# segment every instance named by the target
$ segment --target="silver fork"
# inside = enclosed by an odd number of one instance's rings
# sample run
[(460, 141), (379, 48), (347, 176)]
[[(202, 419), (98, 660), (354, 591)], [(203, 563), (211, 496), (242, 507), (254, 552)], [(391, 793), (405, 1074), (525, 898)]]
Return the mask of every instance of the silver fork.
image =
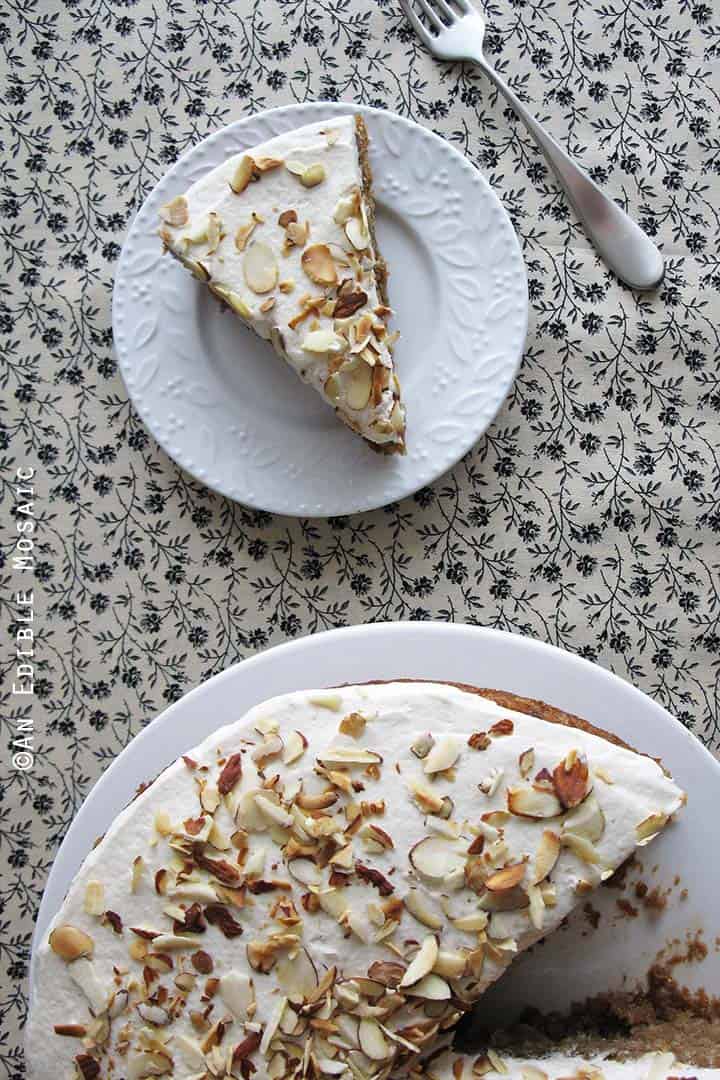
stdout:
[(486, 18), (467, 0), (414, 0), (425, 21), (421, 20), (411, 0), (399, 1), (421, 40), (432, 53), (445, 60), (469, 60), (475, 62), (506, 98), (519, 118), (535, 138), (599, 254), (619, 278), (633, 288), (644, 291), (656, 287), (664, 276), (664, 260), (658, 248), (640, 228), (573, 160), (547, 132), (525, 107), (514, 92), (487, 61), (482, 52)]

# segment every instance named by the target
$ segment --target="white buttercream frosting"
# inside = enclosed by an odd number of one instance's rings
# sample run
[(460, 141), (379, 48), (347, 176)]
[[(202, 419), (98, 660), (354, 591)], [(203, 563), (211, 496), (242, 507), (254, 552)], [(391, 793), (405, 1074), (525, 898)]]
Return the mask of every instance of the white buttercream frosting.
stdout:
[[(106, 1077), (142, 1077), (149, 1044), (144, 1028), (163, 1041), (176, 1078), (202, 1077), (197, 1048), (208, 1035), (197, 1016), (205, 1011), (207, 1028), (228, 1017), (219, 1050), (226, 1055), (253, 1032), (266, 1033), (284, 998), (283, 1031), (252, 1054), (256, 1080), (273, 1075), (282, 1043), (307, 1047), (311, 1019), (331, 1022), (313, 1029), (312, 1054), (335, 1067), (349, 1056), (359, 1076), (385, 1076), (394, 1068), (391, 1058), (436, 1037), (436, 1023), (455, 1020), (501, 973), (516, 954), (553, 930), (579, 901), (681, 807), (685, 796), (655, 761), (584, 731), (503, 708), (489, 700), (441, 683), (394, 683), (290, 694), (268, 701), (216, 733), (167, 769), (121, 813), (81, 867), (52, 928), (71, 927), (92, 939), (92, 958), (67, 963), (44, 940), (38, 949), (27, 1048), (30, 1074), (35, 1080), (71, 1076), (77, 1054), (98, 1053)], [(112, 1020), (106, 1046), (83, 1049), (83, 1039), (53, 1034), (56, 1025), (77, 1024), (98, 1036), (87, 1001), (122, 1003), (129, 988), (128, 1009)], [(322, 1011), (303, 1010), (292, 980), (310, 957), (317, 979), (336, 969)], [(356, 1048), (358, 1017), (375, 1024), (378, 1016), (388, 1059), (372, 1062)], [(383, 972), (396, 989), (403, 967), (433, 971), (417, 981), (408, 970), (398, 991), (352, 983), (379, 960), (403, 966)], [(207, 915), (189, 947), (174, 949), (178, 918), (195, 903)], [(252, 977), (257, 1009), (243, 1020), (223, 986)], [(278, 964), (267, 975), (251, 968), (254, 943), (277, 942), (285, 934)], [(199, 950), (212, 957), (212, 974), (198, 974), (189, 957)], [(332, 854), (347, 883), (331, 892), (327, 862)], [(507, 811), (538, 804), (553, 816), (538, 820)], [(241, 929), (241, 936), (224, 936), (218, 904)], [(132, 959), (144, 941), (131, 928), (164, 936), (145, 942), (151, 958)], [(147, 1011), (147, 1000), (170, 1013), (169, 1024), (152, 1028), (163, 1012)], [(292, 1003), (300, 1010), (304, 1032), (292, 1035)], [(417, 803), (427, 799), (440, 813), (425, 813)], [(555, 791), (579, 806), (563, 810)], [(503, 890), (503, 870), (517, 883)], [(334, 1041), (332, 1023), (345, 1016)], [(548, 833), (558, 841), (554, 862)], [(233, 777), (239, 755), (243, 776)]]
[[(493, 1068), (487, 1073), (488, 1077), (504, 1077), (508, 1080), (668, 1080), (669, 1076), (677, 1080), (710, 1080), (720, 1078), (720, 1069), (689, 1066), (678, 1063), (672, 1053), (660, 1051), (646, 1054), (639, 1058), (620, 1062), (597, 1056), (585, 1059), (576, 1056), (553, 1054), (541, 1058), (523, 1059), (499, 1053), (496, 1059), (503, 1071)], [(463, 1057), (447, 1053), (425, 1068), (422, 1075), (428, 1080), (470, 1080), (474, 1077), (473, 1066), (478, 1056)]]
[[(369, 228), (353, 116), (311, 124), (280, 136), (232, 157), (196, 182), (184, 195), (187, 220), (176, 226), (166, 220), (173, 215), (163, 209), (166, 222), (160, 232), (170, 250), (184, 261), (201, 267), (211, 287), (220, 291), (239, 315), (261, 336), (269, 340), (300, 377), (314, 387), (342, 419), (371, 442), (401, 447), (404, 434), (404, 419), (388, 341), (383, 310), (375, 276), (375, 254)], [(336, 273), (334, 284), (317, 283), (307, 273), (302, 255), (321, 250), (332, 259)], [(347, 318), (335, 319), (332, 314), (341, 281), (367, 298)], [(240, 163), (248, 156), (260, 164), (277, 161), (237, 194), (232, 187)], [(253, 291), (248, 265), (262, 252), (275, 268), (261, 294)], [(303, 309), (303, 297), (330, 301), (327, 309), (318, 306), (296, 326), (293, 321)], [(322, 180), (314, 186), (304, 186), (302, 169), (321, 168)], [(375, 392), (363, 404), (361, 388), (377, 367)], [(357, 341), (356, 326), (365, 315), (375, 328)], [(290, 230), (279, 222), (279, 217), (290, 210), (297, 217)], [(215, 215), (221, 238), (205, 231), (210, 215)], [(237, 244), (238, 231), (254, 224), (249, 235)], [(351, 348), (367, 340), (370, 347), (351, 355)], [(339, 377), (331, 379), (343, 358), (347, 362)], [(317, 331), (330, 336), (324, 348)], [(288, 245), (290, 233), (298, 242)], [(356, 398), (348, 392), (352, 382)]]

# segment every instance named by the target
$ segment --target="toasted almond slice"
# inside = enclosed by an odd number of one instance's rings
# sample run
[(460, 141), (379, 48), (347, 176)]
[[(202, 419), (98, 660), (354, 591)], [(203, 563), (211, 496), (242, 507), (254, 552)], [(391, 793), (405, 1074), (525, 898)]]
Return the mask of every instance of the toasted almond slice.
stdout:
[(102, 882), (96, 880), (92, 880), (87, 883), (85, 891), (83, 908), (88, 915), (98, 916), (105, 911), (104, 888)]
[(317, 971), (306, 949), (301, 949), (294, 958), (284, 957), (276, 964), (275, 973), (279, 986), (292, 1002), (299, 1003), (308, 998), (316, 990), (319, 981)]
[(360, 1021), (358, 1033), (360, 1048), (367, 1058), (373, 1061), (384, 1061), (391, 1056), (392, 1050), (386, 1039), (380, 1026), (372, 1017)]
[(280, 159), (269, 157), (254, 158), (254, 165), (256, 170), (261, 173), (271, 171), (281, 166), (284, 162)]
[(563, 831), (561, 838), (562, 845), (567, 847), (579, 858), (586, 863), (609, 868), (609, 864), (605, 861), (591, 842), (584, 837), (580, 836), (568, 831)]
[[(437, 957), (433, 967), (433, 973), (449, 978), (458, 978), (464, 973), (467, 963), (467, 956), (462, 952), (449, 949), (439, 949)], [(487, 925), (487, 916), (485, 916), (485, 921)]]
[(435, 741), (431, 734), (427, 733), (416, 738), (410, 748), (413, 754), (420, 759), (425, 759), (429, 753), (433, 746)]
[(283, 739), (276, 733), (269, 733), (265, 737), (253, 750), (251, 754), (251, 758), (259, 767), (263, 768), (268, 760), (281, 754), (284, 746)]
[(314, 283), (325, 286), (334, 285), (337, 281), (337, 269), (331, 252), (326, 244), (314, 244), (304, 249), (301, 258), (301, 264), (305, 273)]
[(437, 793), (434, 789), (427, 786), (418, 781), (411, 779), (408, 785), (414, 800), (425, 813), (440, 814), (443, 808), (443, 797)]
[(536, 854), (532, 878), (532, 884), (537, 885), (547, 877), (553, 869), (557, 861), (561, 849), (560, 839), (557, 834), (550, 830), (545, 830), (542, 834)]
[(253, 980), (246, 973), (230, 971), (220, 977), (218, 989), (223, 1002), (236, 1019), (243, 1021), (251, 1019), (255, 1011), (255, 997)]
[(348, 221), (348, 219), (359, 214), (360, 204), (360, 192), (358, 188), (354, 188), (350, 194), (341, 198), (336, 205), (333, 214), (333, 219), (336, 224), (343, 225)]
[(275, 287), (278, 277), (278, 269), (275, 254), (270, 246), (256, 240), (245, 252), (243, 260), (243, 272), (246, 283), (253, 292), (261, 295), (269, 292)]
[(438, 957), (438, 941), (436, 935), (427, 935), (423, 941), (418, 951), (408, 967), (399, 985), (400, 989), (410, 986), (417, 982), (432, 971)]
[(69, 964), (68, 971), (71, 979), (84, 995), (94, 1015), (98, 1016), (105, 1011), (108, 1001), (108, 992), (103, 986), (92, 962), (84, 956)]
[(605, 818), (602, 810), (595, 795), (591, 793), (580, 805), (566, 815), (563, 821), (563, 829), (585, 837), (592, 842), (597, 842), (603, 836), (605, 828)]
[(562, 806), (558, 798), (551, 792), (537, 785), (526, 785), (508, 789), (507, 796), (507, 803), (510, 813), (520, 816), (539, 819), (555, 817), (562, 813)]
[(524, 1066), (521, 1070), (521, 1080), (549, 1080), (548, 1074), (541, 1069), (535, 1066)]
[(250, 220), (246, 223), (238, 227), (235, 236), (235, 245), (238, 251), (244, 251), (251, 235), (258, 225), (263, 223), (263, 219), (253, 211)]
[(535, 753), (533, 748), (529, 748), (520, 754), (518, 761), (519, 770), (522, 777), (526, 779), (532, 771), (534, 767), (535, 757)]
[(357, 217), (350, 217), (344, 225), (345, 234), (352, 245), (354, 249), (361, 251), (367, 249), (369, 238), (367, 231), (364, 229), (362, 221)]
[(240, 295), (233, 291), (222, 286), (213, 283), (210, 287), (212, 292), (226, 303), (237, 314), (247, 321), (253, 318), (253, 312)]
[(187, 201), (183, 195), (178, 195), (168, 203), (160, 207), (159, 213), (162, 220), (174, 227), (180, 227), (187, 223), (189, 218)]
[(587, 796), (591, 790), (592, 784), (586, 759), (578, 754), (577, 751), (571, 751), (564, 760), (557, 765), (553, 771), (553, 783), (558, 797), (564, 808), (571, 809), (579, 805)]
[(324, 766), (328, 767), (341, 766), (364, 766), (382, 763), (382, 756), (374, 751), (368, 749), (349, 747), (336, 747), (330, 748), (319, 755), (317, 760)]
[(535, 929), (542, 930), (544, 923), (544, 917), (545, 905), (542, 891), (535, 885), (530, 884), (527, 889), (529, 900), (529, 910), (531, 922)]
[(661, 812), (657, 812), (649, 815), (635, 826), (636, 837), (638, 846), (644, 846), (648, 843), (664, 828), (668, 821), (668, 815)]
[(512, 889), (500, 892), (485, 892), (478, 900), (479, 906), (484, 910), (491, 912), (500, 912), (520, 910), (528, 907), (529, 903), (528, 895), (522, 887), (518, 886)]
[(294, 818), (282, 807), (261, 794), (255, 795), (255, 804), (261, 812), (267, 819), (284, 828), (291, 828), (294, 823)]
[(483, 931), (487, 927), (488, 921), (488, 916), (486, 912), (481, 910), (451, 919), (453, 926), (460, 931), (470, 933)]
[(452, 767), (456, 762), (460, 753), (460, 741), (454, 737), (449, 735), (438, 738), (424, 760), (423, 770), (427, 775), (443, 771)]
[(326, 353), (334, 355), (338, 355), (346, 350), (347, 346), (346, 340), (329, 328), (310, 330), (304, 339), (301, 346), (304, 351), (315, 353)]
[(409, 860), (414, 869), (427, 880), (435, 884), (446, 882), (448, 877), (458, 872), (462, 873), (465, 863), (465, 857), (453, 847), (452, 842), (437, 836), (431, 836), (417, 842), (411, 849), (409, 853)]
[(92, 938), (84, 932), (68, 924), (64, 924), (53, 929), (49, 936), (49, 944), (53, 952), (66, 962), (71, 963), (78, 960), (79, 958), (92, 956), (94, 949), (94, 943)]
[(301, 183), (304, 187), (309, 188), (315, 187), (324, 181), (326, 177), (326, 171), (323, 165), (318, 162), (310, 165), (303, 169), (299, 177)]
[(248, 155), (244, 155), (236, 167), (230, 182), (230, 186), (235, 194), (241, 194), (248, 185), (253, 177), (255, 169), (255, 164), (252, 158)]
[(451, 989), (447, 981), (437, 974), (431, 973), (422, 978), (411, 987), (407, 989), (407, 994), (412, 997), (417, 997), (435, 1001), (448, 1000), (451, 996)]
[(345, 402), (348, 408), (354, 411), (360, 411), (367, 406), (371, 396), (372, 388), (372, 369), (358, 357), (346, 363), (340, 371), (339, 376), (344, 392)]
[(287, 864), (288, 870), (292, 877), (301, 883), (307, 886), (318, 887), (322, 884), (322, 876), (316, 864), (309, 859), (300, 858), (290, 860)]
[(300, 758), (304, 753), (308, 744), (307, 740), (304, 735), (298, 731), (292, 731), (285, 737), (282, 758), (284, 764), (288, 765), (292, 764)]
[(486, 888), (492, 892), (505, 892), (513, 889), (522, 882), (526, 871), (526, 866), (525, 861), (521, 863), (510, 865), (503, 868), (490, 875), (485, 881)]
[(420, 923), (432, 930), (440, 930), (443, 925), (443, 920), (426, 895), (418, 889), (411, 888), (404, 898), (405, 907)]

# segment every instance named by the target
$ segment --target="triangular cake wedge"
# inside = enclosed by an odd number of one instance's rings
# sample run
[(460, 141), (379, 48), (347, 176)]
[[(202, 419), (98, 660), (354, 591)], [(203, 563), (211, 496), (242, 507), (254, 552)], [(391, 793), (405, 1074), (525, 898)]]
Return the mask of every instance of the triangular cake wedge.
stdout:
[(548, 934), (640, 845), (648, 843), (684, 803), (684, 795), (660, 765), (584, 722), (543, 704), (494, 691), (477, 691), (438, 683), (396, 682), (290, 694), (265, 702), (169, 767), (121, 813), (77, 874), (58, 916), (38, 950), (28, 1041), (29, 1074), (36, 1080), (65, 1075), (76, 1060), (94, 1059), (83, 1076), (105, 1076), (108, 1059), (123, 1060), (123, 1076), (141, 1078), (166, 1061), (175, 1077), (219, 1076), (229, 1060), (232, 1076), (381, 1078), (402, 1075), (420, 1053), (429, 1053), (520, 952)]
[(346, 424), (374, 448), (390, 453), (405, 451), (405, 415), (392, 356), (395, 335), (388, 330), (387, 267), (377, 248), (366, 126), (360, 116), (346, 116), (301, 127), (230, 158), (162, 208), (160, 235), (165, 247), (278, 352), (304, 381), (310, 384)]

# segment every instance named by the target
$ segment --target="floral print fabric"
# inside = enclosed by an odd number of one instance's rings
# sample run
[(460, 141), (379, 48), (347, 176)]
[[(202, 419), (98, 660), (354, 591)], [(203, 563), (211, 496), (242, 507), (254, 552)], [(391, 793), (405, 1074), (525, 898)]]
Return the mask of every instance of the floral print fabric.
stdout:
[[(3, 989), (0, 995), (0, 1076), (22, 1077), (21, 1033), (33, 916), (55, 850), (89, 787), (139, 728), (189, 688), (257, 649), (324, 628), (381, 619), (435, 619), (473, 622), (535, 636), (600, 662), (656, 697), (711, 747), (718, 748), (720, 347), (720, 144), (718, 140), (720, 19), (710, 3), (681, 0), (496, 0), (487, 3), (487, 55), (555, 135), (661, 244), (667, 259), (667, 277), (657, 293), (641, 297), (619, 285), (597, 260), (529, 136), (477, 70), (437, 63), (418, 45), (395, 0), (102, 1), (10, 0), (0, 14), (3, 150), (0, 214), (3, 240), (0, 315), (4, 527), (13, 526), (15, 469), (31, 465), (35, 474), (37, 628), (35, 697), (30, 707), (5, 692), (4, 737), (9, 744), (18, 718), (32, 709), (37, 731), (35, 768), (25, 773), (0, 765)], [(125, 231), (144, 197), (177, 156), (222, 124), (272, 106), (319, 98), (359, 102), (397, 111), (442, 134), (480, 168), (495, 187), (521, 237), (529, 277), (531, 320), (524, 363), (512, 392), (488, 434), (451, 475), (400, 504), (349, 519), (317, 521), (272, 518), (220, 499), (178, 470), (156, 446), (134, 414), (113, 359), (110, 309), (113, 274)], [(13, 532), (8, 527), (2, 546), (8, 583)], [(4, 591), (5, 624), (16, 617)]]

